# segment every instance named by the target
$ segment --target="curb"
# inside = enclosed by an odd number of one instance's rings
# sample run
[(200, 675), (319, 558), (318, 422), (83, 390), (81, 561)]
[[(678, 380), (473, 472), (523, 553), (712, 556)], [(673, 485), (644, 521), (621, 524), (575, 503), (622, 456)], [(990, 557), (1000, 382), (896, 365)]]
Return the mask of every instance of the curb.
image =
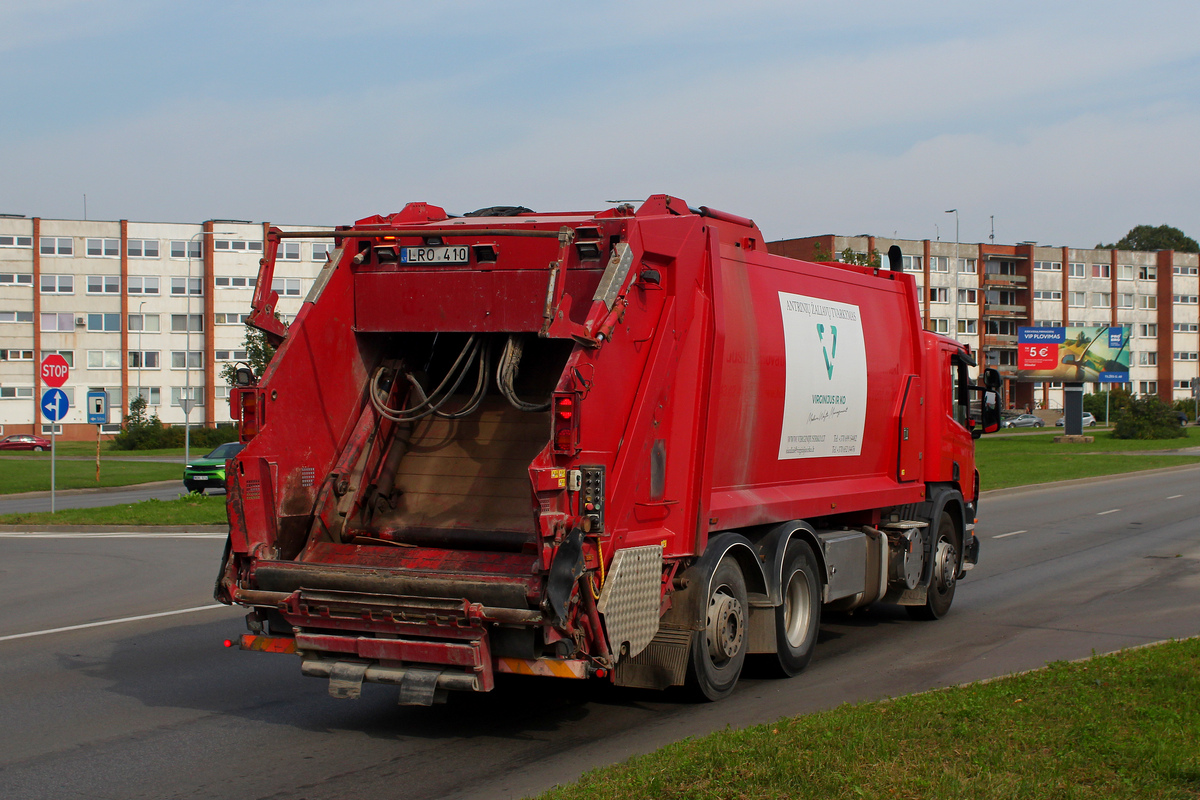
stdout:
[[(106, 493), (164, 487), (172, 485), (179, 485), (181, 493), (185, 491), (183, 487), (183, 480), (178, 479), (126, 485), (90, 488), (57, 490), (53, 493), (57, 496), (73, 496), (89, 494)], [(34, 499), (42, 497), (50, 497), (51, 491), (37, 491), (20, 493), (0, 494), (0, 501), (11, 499)]]
[(103, 533), (153, 532), (158, 533), (228, 533), (228, 525), (164, 525), (160, 526), (140, 525), (81, 525), (1, 524), (0, 532), (7, 533), (67, 533), (80, 532)]

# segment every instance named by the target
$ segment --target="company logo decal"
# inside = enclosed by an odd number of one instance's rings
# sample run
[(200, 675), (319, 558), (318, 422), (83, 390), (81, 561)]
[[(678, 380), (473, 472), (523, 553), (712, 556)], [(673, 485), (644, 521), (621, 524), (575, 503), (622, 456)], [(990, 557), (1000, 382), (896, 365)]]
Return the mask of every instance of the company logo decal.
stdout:
[(830, 325), (832, 344), (831, 348), (825, 345), (825, 326), (822, 324), (817, 324), (818, 337), (822, 343), (822, 346), (828, 378), (832, 380), (833, 372), (833, 361), (836, 356), (837, 342), (837, 327)]

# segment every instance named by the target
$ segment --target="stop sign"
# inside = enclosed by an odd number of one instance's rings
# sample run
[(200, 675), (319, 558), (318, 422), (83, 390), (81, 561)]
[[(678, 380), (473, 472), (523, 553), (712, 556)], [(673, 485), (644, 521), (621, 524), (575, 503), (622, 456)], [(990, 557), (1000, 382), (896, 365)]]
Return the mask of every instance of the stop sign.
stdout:
[(57, 388), (62, 386), (67, 380), (69, 373), (69, 368), (67, 362), (60, 354), (50, 354), (43, 360), (40, 371), (42, 381), (48, 386)]

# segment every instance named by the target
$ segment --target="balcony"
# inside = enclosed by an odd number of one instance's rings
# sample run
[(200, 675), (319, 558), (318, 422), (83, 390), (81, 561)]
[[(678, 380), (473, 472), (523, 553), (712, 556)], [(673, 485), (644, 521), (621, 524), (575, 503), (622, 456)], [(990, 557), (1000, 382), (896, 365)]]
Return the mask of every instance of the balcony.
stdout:
[(990, 286), (1009, 286), (1019, 288), (1023, 288), (1027, 283), (1027, 277), (1020, 275), (996, 273), (985, 273), (983, 277), (985, 285)]
[(1027, 305), (1011, 305), (985, 302), (983, 312), (986, 315), (1001, 316), (1027, 316)]
[(1018, 337), (1016, 335), (996, 334), (984, 334), (982, 343), (984, 347), (990, 347), (1013, 348), (1016, 346)]

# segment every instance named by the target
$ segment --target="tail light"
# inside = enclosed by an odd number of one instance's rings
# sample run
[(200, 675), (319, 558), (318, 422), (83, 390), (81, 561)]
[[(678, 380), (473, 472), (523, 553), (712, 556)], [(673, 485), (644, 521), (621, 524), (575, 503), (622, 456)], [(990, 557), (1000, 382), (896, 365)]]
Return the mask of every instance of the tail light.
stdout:
[(555, 453), (573, 455), (579, 450), (579, 399), (575, 392), (554, 393), (552, 404), (553, 414), (553, 449)]
[(240, 438), (242, 442), (247, 442), (260, 431), (262, 421), (259, 414), (258, 393), (255, 388), (236, 390), (239, 407), (237, 417), (240, 421)]

